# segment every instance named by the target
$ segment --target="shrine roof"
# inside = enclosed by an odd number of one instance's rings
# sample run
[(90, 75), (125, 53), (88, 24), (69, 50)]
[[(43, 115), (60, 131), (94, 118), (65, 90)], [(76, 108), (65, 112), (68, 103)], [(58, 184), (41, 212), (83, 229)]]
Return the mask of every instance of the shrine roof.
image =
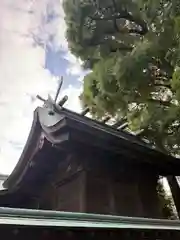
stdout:
[(45, 151), (47, 146), (55, 151), (55, 149), (60, 147), (61, 149), (65, 147), (67, 143), (79, 144), (79, 146), (88, 146), (97, 148), (109, 153), (126, 156), (130, 159), (145, 162), (153, 165), (161, 169), (166, 174), (174, 174), (179, 175), (180, 171), (180, 160), (164, 154), (161, 152), (154, 149), (149, 145), (131, 134), (91, 119), (64, 108), (56, 105), (53, 110), (49, 107), (38, 107), (35, 111), (32, 125), (28, 139), (18, 162), (13, 171), (4, 183), (4, 188), (10, 189), (21, 182), (28, 169), (33, 167), (33, 165), (37, 160), (39, 152)]
[(0, 174), (0, 180), (2, 180), (2, 181), (7, 179), (8, 177), (8, 175), (2, 174)]
[(143, 218), (129, 217), (106, 215), (92, 214), (80, 213), (76, 213), (55, 211), (39, 210), (24, 209), (4, 208), (0, 208), (0, 225), (6, 225), (29, 226), (54, 227), (77, 228), (81, 228), (104, 229), (130, 229), (167, 230), (180, 230), (180, 220), (166, 220)]

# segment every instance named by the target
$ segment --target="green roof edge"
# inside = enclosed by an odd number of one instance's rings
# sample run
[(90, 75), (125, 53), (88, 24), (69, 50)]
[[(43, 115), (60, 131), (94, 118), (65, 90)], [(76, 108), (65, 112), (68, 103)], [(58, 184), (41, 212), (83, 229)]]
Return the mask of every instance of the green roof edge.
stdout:
[(88, 228), (95, 228), (118, 229), (150, 229), (154, 230), (156, 229), (163, 230), (161, 229), (168, 230), (180, 230), (180, 221), (176, 220), (168, 220), (152, 219), (144, 218), (128, 217), (107, 215), (91, 214), (79, 213), (75, 213), (55, 211), (39, 210), (22, 209), (6, 208), (0, 208), (0, 224), (24, 226), (38, 226), (61, 227), (65, 227)]

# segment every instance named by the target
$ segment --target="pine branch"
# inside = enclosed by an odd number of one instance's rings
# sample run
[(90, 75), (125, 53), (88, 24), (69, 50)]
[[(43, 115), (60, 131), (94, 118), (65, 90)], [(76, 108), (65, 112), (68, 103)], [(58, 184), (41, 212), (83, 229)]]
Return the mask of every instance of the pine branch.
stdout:
[[(137, 33), (143, 35), (144, 35), (148, 32), (148, 28), (146, 23), (145, 21), (134, 17), (129, 13), (126, 11), (124, 11), (120, 14), (122, 14), (122, 18), (124, 18), (135, 23), (140, 26), (141, 26), (142, 30), (134, 29), (131, 30), (135, 32), (131, 32), (133, 33)], [(116, 11), (117, 7), (115, 0), (112, 0), (112, 3), (114, 8), (114, 12)], [(123, 17), (123, 13), (124, 15), (126, 17)], [(115, 21), (116, 23), (116, 20)]]
[(158, 99), (154, 99), (150, 98), (152, 99), (148, 99), (148, 102), (153, 103), (164, 106), (165, 107), (170, 107), (174, 105), (172, 103), (168, 101), (163, 101)]
[[(143, 21), (143, 20), (136, 18), (132, 15), (126, 11), (122, 11), (121, 13), (117, 13), (113, 15), (106, 17), (102, 16), (94, 17), (96, 16), (92, 17), (91, 18), (90, 16), (91, 20), (98, 21), (110, 21), (110, 20), (114, 22), (117, 25), (117, 23), (115, 22), (119, 19), (123, 19), (122, 18), (130, 21), (135, 23), (135, 24), (140, 26), (142, 30), (138, 30), (137, 28), (136, 33), (138, 33), (142, 35), (144, 35), (148, 32), (148, 28), (146, 22)], [(117, 28), (117, 27), (116, 25), (116, 30)], [(136, 29), (132, 30), (135, 31), (135, 30)]]
[(167, 88), (172, 91), (172, 88), (170, 84), (156, 83), (153, 85), (157, 87), (162, 87)]
[[(95, 38), (90, 39), (92, 40), (84, 40), (82, 45), (84, 45), (84, 47), (90, 46), (92, 47), (100, 45), (106, 45), (107, 43), (107, 41), (111, 40), (109, 39), (98, 40)], [(123, 45), (119, 45), (119, 46), (114, 48), (110, 47), (110, 51), (112, 52), (116, 52), (117, 50), (128, 51), (132, 51), (133, 49), (133, 47), (125, 45), (126, 44), (121, 44)]]

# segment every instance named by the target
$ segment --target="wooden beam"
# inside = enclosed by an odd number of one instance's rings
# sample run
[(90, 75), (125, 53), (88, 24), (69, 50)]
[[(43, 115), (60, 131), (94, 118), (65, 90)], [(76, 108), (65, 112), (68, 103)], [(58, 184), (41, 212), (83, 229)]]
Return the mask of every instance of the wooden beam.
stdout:
[(45, 104), (46, 100), (39, 95), (37, 95), (36, 98), (39, 99), (39, 100), (44, 102)]
[(167, 178), (171, 191), (172, 195), (175, 205), (179, 218), (180, 216), (180, 188), (176, 177), (174, 176), (167, 176)]
[(57, 91), (55, 97), (54, 102), (56, 103), (57, 100), (61, 89), (62, 87), (63, 81), (63, 77), (61, 77)]
[(68, 100), (68, 96), (66, 94), (58, 103), (59, 106), (63, 106), (67, 101)]
[(84, 109), (81, 113), (82, 116), (85, 116), (90, 110), (88, 107)]
[(116, 129), (120, 130), (124, 130), (128, 125), (127, 121), (126, 123), (123, 124)]
[(111, 119), (111, 117), (110, 116), (106, 116), (102, 121), (102, 123), (105, 123)]
[(123, 118), (121, 119), (114, 124), (113, 123), (112, 127), (117, 128), (123, 124), (127, 122), (127, 118)]

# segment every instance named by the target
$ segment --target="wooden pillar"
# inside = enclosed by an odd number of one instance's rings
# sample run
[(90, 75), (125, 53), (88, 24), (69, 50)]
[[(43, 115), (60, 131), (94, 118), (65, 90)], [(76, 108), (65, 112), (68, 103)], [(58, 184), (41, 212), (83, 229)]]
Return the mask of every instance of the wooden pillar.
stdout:
[(115, 210), (117, 215), (127, 216), (132, 217), (142, 217), (143, 215), (141, 200), (139, 196), (138, 188), (138, 184), (136, 178), (136, 176), (128, 177), (129, 176), (125, 177), (123, 175), (123, 177), (119, 179), (120, 180), (114, 182), (113, 187), (115, 202)]
[(109, 180), (107, 176), (93, 174), (93, 172), (89, 172), (87, 173), (86, 188), (86, 212), (91, 213), (107, 214), (111, 214), (112, 212), (111, 206), (112, 208), (112, 201), (110, 204), (110, 196), (109, 198), (110, 191)]
[(79, 203), (80, 207), (80, 212), (86, 212), (86, 200), (87, 202), (86, 193), (86, 185), (87, 181), (86, 180), (87, 176), (85, 171), (84, 170), (81, 174), (81, 178), (79, 184), (80, 184), (80, 188), (79, 192), (80, 196), (79, 195), (80, 205)]
[(113, 188), (114, 183), (112, 179), (112, 178), (109, 177), (108, 184), (108, 190), (109, 206), (109, 214), (116, 214), (115, 198)]
[(143, 211), (143, 217), (157, 218), (161, 218), (163, 217), (157, 192), (157, 182), (158, 178), (156, 174), (152, 172), (148, 171), (148, 169), (143, 171), (142, 171), (139, 176), (139, 197), (140, 195)]
[(167, 178), (171, 191), (172, 195), (176, 208), (179, 218), (180, 216), (180, 189), (179, 185), (175, 176), (168, 176)]

